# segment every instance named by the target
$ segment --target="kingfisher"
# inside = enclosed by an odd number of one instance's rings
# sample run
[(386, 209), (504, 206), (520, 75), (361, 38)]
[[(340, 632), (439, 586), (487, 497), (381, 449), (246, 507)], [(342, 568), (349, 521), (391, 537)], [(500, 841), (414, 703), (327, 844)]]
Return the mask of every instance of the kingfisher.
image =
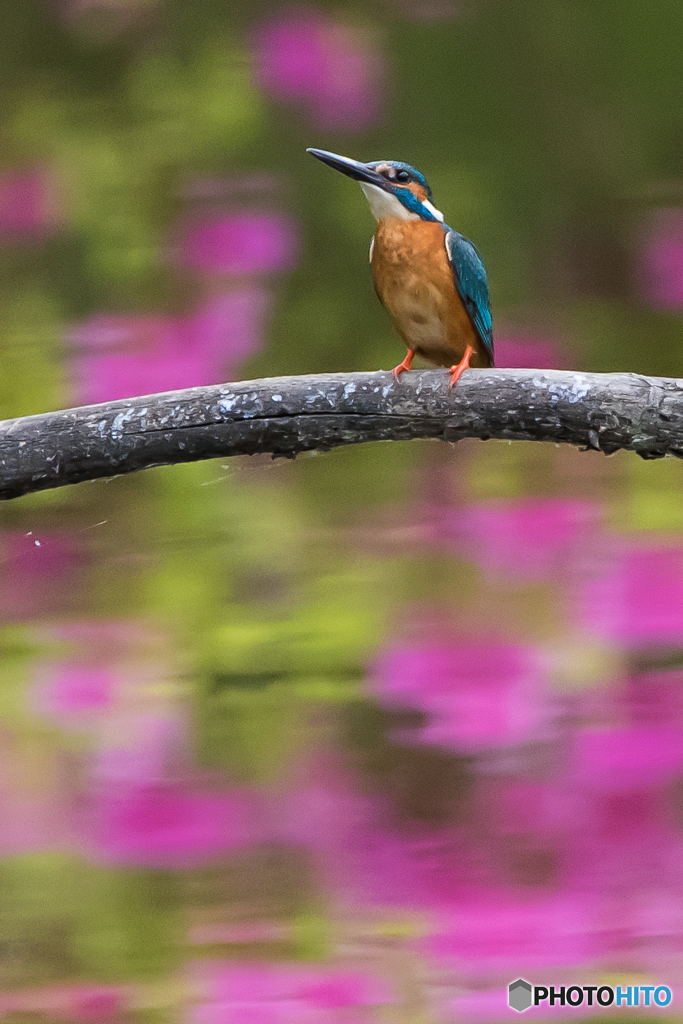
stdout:
[(383, 160), (364, 163), (326, 151), (310, 148), (306, 151), (328, 165), (359, 182), (377, 222), (369, 253), (375, 290), (407, 348), (407, 356), (391, 372), (397, 377), (410, 368), (416, 354), (435, 365), (449, 368), (451, 389), (467, 367), (490, 367), (494, 365), (494, 349), (487, 275), (480, 255), (471, 241), (445, 224), (443, 214), (432, 204), (432, 193), (424, 175), (405, 162)]

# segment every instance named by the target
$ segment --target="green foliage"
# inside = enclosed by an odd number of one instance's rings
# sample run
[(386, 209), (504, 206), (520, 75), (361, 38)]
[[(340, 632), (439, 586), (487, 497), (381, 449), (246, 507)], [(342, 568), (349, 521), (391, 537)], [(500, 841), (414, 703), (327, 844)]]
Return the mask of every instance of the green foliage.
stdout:
[[(55, 175), (64, 228), (74, 238), (82, 239), (83, 257), (78, 268), (85, 288), (97, 308), (103, 301), (127, 308), (150, 301), (161, 266), (161, 248), (178, 205), (178, 191), (184, 174), (191, 168), (195, 174), (220, 171), (252, 142), (263, 126), (263, 105), (250, 80), (248, 58), (242, 46), (226, 30), (210, 39), (200, 40), (190, 59), (182, 61), (168, 51), (130, 55), (125, 73), (94, 93), (89, 89), (74, 90), (69, 63), (51, 76), (38, 76), (32, 87), (17, 93), (9, 107), (5, 152), (14, 161), (41, 160)], [(49, 276), (60, 274), (57, 261), (46, 270)]]
[(301, 960), (322, 960), (329, 952), (330, 939), (328, 923), (324, 917), (310, 913), (301, 915), (295, 920), (296, 952)]
[(4, 948), (0, 973), (4, 989), (44, 984), (67, 977), (79, 977), (102, 982), (144, 978), (164, 973), (173, 968), (178, 926), (174, 919), (174, 881), (168, 876), (143, 872), (113, 871), (55, 853), (41, 853), (0, 861), (0, 884), (4, 893), (0, 915), (0, 948)]
[(64, 389), (64, 378), (59, 356), (59, 309), (49, 293), (41, 290), (38, 283), (28, 280), (23, 287), (19, 286), (5, 294), (0, 314), (0, 417), (8, 418), (44, 411), (59, 407)]

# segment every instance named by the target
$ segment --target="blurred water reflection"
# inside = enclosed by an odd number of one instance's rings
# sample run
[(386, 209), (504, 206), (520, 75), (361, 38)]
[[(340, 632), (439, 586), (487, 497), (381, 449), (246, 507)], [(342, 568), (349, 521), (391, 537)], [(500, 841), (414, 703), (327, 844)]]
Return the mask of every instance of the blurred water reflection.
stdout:
[[(679, 548), (644, 533), (617, 534), (607, 525), (627, 481), (627, 456), (615, 459), (610, 496), (601, 481), (584, 483), (581, 500), (560, 497), (563, 471), (586, 455), (511, 446), (531, 472), (541, 459), (559, 484), (557, 496), (479, 504), (466, 494), (430, 512), (436, 532), (362, 558), (364, 508), (341, 525), (296, 498), (314, 485), (320, 456), (290, 467), (247, 463), (215, 482), (212, 466), (158, 471), (138, 480), (78, 488), (60, 514), (62, 536), (16, 530), (4, 536), (4, 584), (32, 585), (34, 608), (21, 595), (3, 631), (2, 874), (5, 1007), (67, 1020), (174, 1013), (185, 1004), (189, 1020), (335, 1020), (346, 1006), (374, 1020), (382, 1007), (406, 1020), (417, 1007), (433, 1020), (506, 1018), (505, 987), (513, 975), (562, 984), (614, 977), (679, 985), (683, 923), (683, 836), (680, 819), (683, 743)], [(405, 446), (404, 487), (411, 488), (413, 456), (426, 459), (441, 482), (467, 480), (469, 466), (497, 458), (474, 444), (455, 457), (426, 445)], [(407, 532), (412, 512), (382, 501), (374, 510), (375, 529)], [(118, 616), (93, 615), (86, 602), (111, 579)], [(130, 524), (123, 552), (118, 539), (131, 503), (157, 511), (156, 523)], [(57, 512), (30, 499), (10, 511), (16, 521), (52, 520)], [(298, 553), (260, 550), (260, 532), (288, 537)], [(190, 533), (164, 507), (169, 485), (180, 509), (192, 505)], [(337, 455), (340, 473), (363, 470), (363, 453)], [(450, 544), (446, 515), (460, 526)]]
[[(423, 443), (371, 445), (280, 463), (261, 458), (174, 467), (21, 499), (4, 507), (0, 524), (0, 1015), (6, 1020), (266, 1024), (508, 1020), (507, 984), (521, 975), (536, 984), (669, 984), (673, 1007), (630, 1016), (678, 1018), (683, 986), (683, 493), (680, 466), (530, 444)], [(36, 0), (0, 7), (0, 88), (4, 112), (0, 166), (0, 410), (3, 417), (252, 375), (390, 367), (401, 347), (375, 304), (366, 270), (370, 217), (349, 182), (320, 176), (303, 149), (316, 144), (364, 158), (387, 156), (414, 161), (426, 172), (445, 217), (480, 243), (491, 271), (500, 365), (683, 373), (679, 125), (683, 91), (677, 54), (683, 18), (677, 5), (598, 2), (569, 16), (561, 1), (387, 3), (380, 9), (265, 4), (253, 12), (202, 0)]]

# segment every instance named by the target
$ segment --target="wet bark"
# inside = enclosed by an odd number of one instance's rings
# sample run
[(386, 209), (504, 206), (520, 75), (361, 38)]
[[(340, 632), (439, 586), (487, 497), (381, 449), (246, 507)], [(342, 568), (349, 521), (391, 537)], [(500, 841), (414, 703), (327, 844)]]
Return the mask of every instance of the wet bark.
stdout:
[(609, 454), (623, 448), (648, 459), (683, 455), (683, 380), (644, 377), (632, 374), (601, 374), (525, 369), (468, 370), (453, 390), (447, 390), (448, 374), (441, 370), (411, 371), (397, 380), (388, 372), (315, 375), (254, 380), (150, 395), (0, 422), (0, 499), (9, 499), (31, 492), (162, 465), (247, 454), (270, 453), (274, 457), (295, 457), (298, 453), (363, 442), (433, 438), (454, 442), (464, 438), (548, 441), (575, 445)]

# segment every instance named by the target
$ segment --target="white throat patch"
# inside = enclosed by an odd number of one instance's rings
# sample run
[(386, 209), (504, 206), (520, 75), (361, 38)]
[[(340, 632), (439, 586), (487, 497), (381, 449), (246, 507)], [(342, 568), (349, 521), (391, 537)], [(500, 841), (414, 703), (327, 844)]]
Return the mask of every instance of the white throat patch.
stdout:
[(406, 209), (395, 196), (372, 184), (360, 181), (360, 186), (368, 200), (372, 214), (378, 221), (384, 218), (397, 218), (409, 220), (420, 220), (419, 216)]
[[(364, 182), (358, 182), (367, 198), (373, 215), (378, 221), (384, 218), (397, 218), (409, 220), (417, 220), (421, 219), (418, 215), (406, 209), (396, 197), (377, 186)], [(421, 203), (431, 215), (438, 221), (443, 223), (445, 217), (428, 199)]]

